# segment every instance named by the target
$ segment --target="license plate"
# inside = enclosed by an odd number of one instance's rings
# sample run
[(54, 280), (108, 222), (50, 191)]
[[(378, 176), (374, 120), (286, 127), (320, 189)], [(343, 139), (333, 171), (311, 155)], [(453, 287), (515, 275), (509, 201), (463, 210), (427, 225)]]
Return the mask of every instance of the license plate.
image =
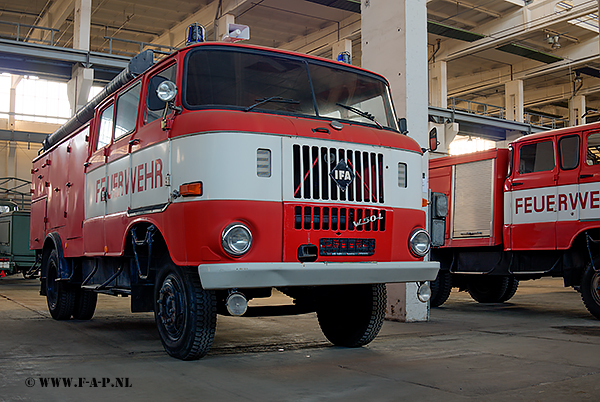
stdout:
[(375, 239), (341, 238), (321, 238), (319, 246), (319, 252), (320, 256), (369, 256), (374, 254), (375, 246)]

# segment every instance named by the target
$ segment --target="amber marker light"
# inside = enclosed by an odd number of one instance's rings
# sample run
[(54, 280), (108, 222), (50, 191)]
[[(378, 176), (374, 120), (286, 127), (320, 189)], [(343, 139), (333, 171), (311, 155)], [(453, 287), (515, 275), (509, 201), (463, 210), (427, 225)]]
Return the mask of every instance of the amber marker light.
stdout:
[(179, 188), (179, 194), (182, 196), (202, 196), (203, 194), (203, 187), (202, 182), (196, 182), (192, 183), (189, 183), (180, 185)]

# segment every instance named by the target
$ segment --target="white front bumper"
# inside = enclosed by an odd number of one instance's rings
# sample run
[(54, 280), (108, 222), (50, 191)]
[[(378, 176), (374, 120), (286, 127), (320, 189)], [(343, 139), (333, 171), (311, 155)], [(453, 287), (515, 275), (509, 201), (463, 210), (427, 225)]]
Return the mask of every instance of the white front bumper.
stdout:
[(428, 261), (424, 262), (350, 262), (346, 263), (326, 262), (302, 263), (237, 263), (215, 264), (202, 264), (198, 266), (198, 270), (203, 289), (259, 288), (266, 287), (335, 285), (354, 284), (391, 283), (431, 281), (436, 278), (439, 268), (439, 262)]

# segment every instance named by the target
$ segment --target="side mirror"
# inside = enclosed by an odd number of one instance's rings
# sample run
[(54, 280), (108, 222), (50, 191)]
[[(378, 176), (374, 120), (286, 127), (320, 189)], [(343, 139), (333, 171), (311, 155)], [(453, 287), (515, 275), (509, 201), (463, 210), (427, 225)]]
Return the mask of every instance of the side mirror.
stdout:
[(431, 152), (436, 151), (439, 144), (437, 137), (437, 128), (435, 127), (430, 130), (429, 135), (429, 151)]
[(401, 134), (407, 135), (408, 133), (407, 126), (407, 122), (406, 118), (399, 118), (398, 121), (399, 130)]

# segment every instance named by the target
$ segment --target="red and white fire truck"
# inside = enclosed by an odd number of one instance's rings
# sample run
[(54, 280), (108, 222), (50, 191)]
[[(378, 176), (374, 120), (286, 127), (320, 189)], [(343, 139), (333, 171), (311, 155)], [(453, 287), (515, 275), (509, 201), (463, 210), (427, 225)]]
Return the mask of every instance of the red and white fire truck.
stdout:
[(511, 143), (508, 149), (496, 149), (470, 154), (430, 160), (430, 185), (433, 192), (432, 203), (433, 226), (442, 230), (434, 229), (432, 258), (441, 263), (439, 275), (432, 287), (432, 306), (438, 306), (445, 302), (449, 295), (452, 286), (467, 290), (477, 302), (503, 302), (509, 300), (516, 292), (519, 280), (536, 279), (545, 276), (563, 277), (565, 286), (572, 286), (580, 291), (585, 305), (594, 316), (600, 318), (600, 169), (600, 123), (584, 125), (524, 136)]
[(402, 133), (393, 109), (388, 82), (379, 75), (343, 63), (280, 50), (228, 43), (198, 43), (183, 48), (152, 65), (152, 56), (144, 52), (84, 108), (45, 141), (41, 154), (33, 161), (33, 193), (30, 246), (42, 256), (41, 289), (54, 319), (91, 319), (99, 293), (130, 296), (132, 312), (153, 311), (164, 348), (173, 357), (193, 360), (207, 354), (214, 337), (217, 313), (236, 315), (252, 312), (246, 303), (253, 298), (269, 297), (274, 287), (295, 300), (285, 312), (316, 312), (324, 335), (334, 344), (354, 347), (369, 343), (382, 326), (386, 305), (386, 282), (424, 282), (435, 278), (440, 264), (422, 260), (430, 248), (421, 185), (422, 150), (416, 142)]

